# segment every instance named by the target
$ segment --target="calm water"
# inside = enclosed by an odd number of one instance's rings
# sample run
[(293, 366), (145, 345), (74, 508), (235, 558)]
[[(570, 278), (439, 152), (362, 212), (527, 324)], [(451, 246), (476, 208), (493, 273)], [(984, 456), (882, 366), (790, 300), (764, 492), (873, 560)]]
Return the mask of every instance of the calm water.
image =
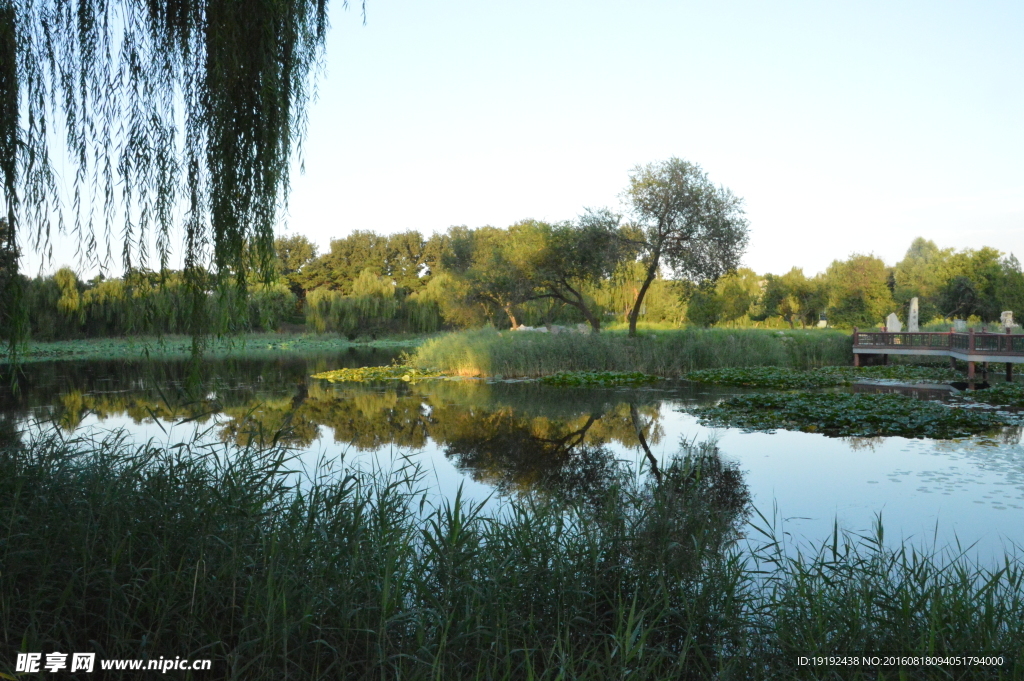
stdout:
[(346, 366), (389, 364), (394, 355), (385, 351), (351, 352), (326, 356), (208, 362), (205, 373), (208, 380), (201, 401), (187, 398), (184, 363), (66, 362), (27, 365), (18, 396), (0, 387), (0, 440), (53, 423), (68, 433), (124, 428), (138, 441), (178, 442), (200, 432), (205, 439), (244, 442), (287, 428), (288, 438), (309, 464), (324, 456), (360, 466), (390, 468), (408, 458), (423, 465), (429, 485), (440, 494), (452, 496), (461, 484), (465, 495), (497, 506), (504, 495), (535, 487), (555, 492), (585, 484), (607, 466), (648, 466), (637, 433), (642, 433), (653, 457), (661, 464), (678, 451), (680, 441), (716, 439), (725, 458), (739, 465), (756, 507), (794, 542), (821, 541), (831, 534), (834, 520), (848, 530), (867, 533), (880, 513), (889, 539), (910, 538), (919, 545), (960, 543), (982, 558), (992, 557), (1024, 542), (1024, 452), (1019, 428), (957, 441), (915, 440), (902, 438), (842, 439), (800, 432), (746, 433), (733, 429), (706, 429), (684, 410), (740, 391), (673, 382), (642, 389), (571, 389), (546, 387), (533, 382), (428, 381), (417, 384), (373, 385), (333, 384), (308, 377), (314, 372)]

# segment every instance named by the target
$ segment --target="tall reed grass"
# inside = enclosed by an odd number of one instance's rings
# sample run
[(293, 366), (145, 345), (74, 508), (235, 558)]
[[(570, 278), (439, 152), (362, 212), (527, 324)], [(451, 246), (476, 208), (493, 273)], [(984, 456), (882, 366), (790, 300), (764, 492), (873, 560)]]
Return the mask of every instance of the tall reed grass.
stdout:
[[(747, 555), (729, 547), (736, 509), (722, 500), (713, 445), (691, 446), (662, 471), (662, 483), (626, 473), (599, 498), (580, 504), (529, 495), (509, 500), (503, 512), (489, 515), (460, 497), (434, 502), (424, 492), (420, 470), (407, 464), (392, 472), (336, 470), (324, 463), (301, 477), (284, 449), (131, 446), (122, 438), (71, 442), (52, 436), (0, 450), (0, 672), (11, 677), (17, 651), (96, 651), (101, 658), (210, 658), (214, 668), (202, 678), (257, 679), (560, 679), (793, 678), (1021, 678), (1024, 673), (1024, 613), (1021, 560), (1013, 556), (995, 570), (965, 560), (887, 548), (881, 538), (835, 537), (815, 552), (788, 557), (768, 527), (766, 542)], [(798, 654), (1004, 654), (1003, 668), (832, 670), (797, 668)]]
[(801, 368), (849, 364), (852, 356), (852, 339), (847, 333), (829, 330), (779, 332), (760, 330), (689, 329), (641, 333), (636, 339), (619, 332), (592, 334), (565, 333), (555, 334), (524, 331), (505, 332), (483, 329), (447, 334), (428, 340), (411, 354), (409, 361), (416, 366), (435, 368), (458, 375), (477, 376), (536, 377), (561, 371), (638, 371), (661, 376), (680, 376), (695, 369), (742, 366), (777, 366)]

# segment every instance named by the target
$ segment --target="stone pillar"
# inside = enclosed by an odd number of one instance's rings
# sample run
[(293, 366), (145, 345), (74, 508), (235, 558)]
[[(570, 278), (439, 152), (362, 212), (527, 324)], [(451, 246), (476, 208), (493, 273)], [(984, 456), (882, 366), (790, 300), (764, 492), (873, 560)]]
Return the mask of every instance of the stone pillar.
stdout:
[(913, 297), (910, 302), (910, 305), (908, 317), (908, 332), (920, 332), (919, 323), (919, 302), (917, 297)]

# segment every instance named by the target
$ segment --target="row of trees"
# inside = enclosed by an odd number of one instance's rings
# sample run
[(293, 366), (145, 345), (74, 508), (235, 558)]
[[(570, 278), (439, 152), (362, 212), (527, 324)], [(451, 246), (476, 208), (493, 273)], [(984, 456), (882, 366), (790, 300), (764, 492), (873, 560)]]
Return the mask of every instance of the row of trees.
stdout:
[[(150, 334), (190, 334), (195, 332), (195, 311), (192, 304), (194, 292), (179, 271), (150, 272), (135, 271), (121, 278), (106, 279), (98, 277), (90, 281), (81, 281), (71, 269), (64, 267), (51, 276), (22, 281), (21, 288), (32, 336), (35, 340), (53, 340)], [(214, 286), (212, 276), (202, 304), (203, 318), (201, 331), (211, 330), (222, 333), (277, 330), (283, 322), (295, 317), (297, 298), (284, 284), (250, 284), (242, 291), (236, 285)]]
[[(275, 330), (285, 322), (306, 323), (309, 330), (351, 335), (438, 331), (445, 328), (586, 323), (598, 331), (606, 319), (628, 324), (631, 316), (673, 325), (816, 325), (824, 314), (832, 326), (876, 326), (892, 310), (905, 317), (911, 298), (919, 297), (921, 323), (956, 317), (995, 321), (1002, 310), (1024, 310), (1024, 275), (1017, 260), (990, 247), (956, 252), (920, 238), (914, 241), (903, 259), (891, 268), (875, 256), (857, 255), (833, 262), (825, 272), (809, 278), (798, 267), (780, 275), (739, 268), (703, 285), (655, 274), (637, 308), (638, 293), (647, 281), (647, 267), (635, 254), (634, 228), (607, 211), (593, 211), (570, 223), (550, 224), (529, 219), (504, 229), (455, 227), (427, 238), (415, 231), (386, 236), (362, 231), (332, 242), (330, 250), (321, 255), (304, 235), (276, 239), (278, 283), (249, 285), (247, 301), (239, 301), (236, 287), (210, 289), (207, 305), (213, 328), (224, 331)], [(136, 333), (189, 333), (188, 291), (177, 271), (160, 275), (135, 271), (125, 278), (81, 281), (66, 267), (53, 276), (27, 281), (24, 287), (34, 337), (44, 339), (126, 335)]]
[(720, 279), (714, 287), (697, 290), (689, 300), (687, 318), (692, 323), (703, 325), (719, 323), (746, 323), (778, 318), (791, 325), (814, 325), (824, 316), (832, 326), (846, 327), (879, 325), (889, 313), (896, 311), (905, 321), (913, 297), (919, 299), (919, 317), (922, 323), (935, 322), (957, 318), (991, 322), (998, 320), (1003, 310), (1024, 311), (1024, 275), (1016, 258), (989, 247), (956, 251), (951, 248), (941, 249), (932, 241), (917, 237), (900, 262), (890, 267), (873, 255), (852, 255), (847, 260), (835, 260), (825, 272), (808, 278), (799, 267), (781, 275), (767, 274), (761, 276), (748, 269), (742, 268)]
[[(204, 291), (205, 327), (222, 332), (278, 329), (284, 322), (305, 323), (310, 330), (353, 336), (400, 332), (429, 332), (447, 328), (586, 323), (596, 333), (608, 319), (625, 323), (634, 334), (638, 319), (675, 325), (756, 324), (816, 325), (823, 316), (837, 327), (877, 325), (891, 311), (906, 313), (911, 297), (919, 297), (922, 322), (945, 318), (998, 319), (1001, 310), (1024, 310), (1024, 276), (1017, 260), (992, 248), (954, 252), (919, 237), (893, 268), (870, 254), (834, 261), (824, 273), (808, 278), (799, 267), (777, 276), (736, 267), (746, 239), (746, 224), (738, 201), (728, 190), (714, 187), (696, 165), (673, 159), (634, 170), (628, 192), (633, 209), (628, 221), (608, 210), (590, 210), (574, 220), (555, 224), (528, 219), (505, 228), (460, 226), (426, 237), (415, 231), (386, 235), (360, 230), (333, 242), (323, 255), (305, 236), (281, 237), (275, 243), (277, 280), (274, 284), (220, 285), (212, 275)], [(194, 290), (179, 272), (152, 273), (136, 270), (122, 278), (82, 282), (66, 267), (51, 277), (25, 281), (22, 287), (35, 339), (151, 333), (194, 333)]]
[[(426, 307), (435, 306), (440, 322), (449, 326), (474, 326), (503, 316), (513, 328), (528, 320), (582, 320), (599, 332), (604, 314), (620, 312), (633, 334), (651, 299), (663, 304), (666, 293), (677, 300), (686, 287), (704, 285), (735, 269), (747, 240), (747, 225), (739, 200), (727, 189), (713, 185), (699, 166), (676, 158), (634, 169), (626, 194), (631, 202), (630, 221), (606, 209), (588, 211), (576, 220), (553, 224), (528, 219), (504, 229), (455, 227), (425, 240), (417, 231), (387, 236), (362, 231), (332, 242), (330, 251), (319, 258), (309, 241), (300, 236), (276, 241), (280, 271), (296, 294), (311, 301), (310, 310), (315, 327), (346, 331), (319, 312), (327, 307), (344, 311), (333, 316), (350, 319), (373, 307), (366, 292), (372, 289), (376, 298), (395, 298), (394, 304), (377, 306), (425, 325), (430, 317)], [(381, 277), (394, 288), (393, 293), (374, 283), (372, 277)], [(663, 275), (670, 274), (683, 288), (670, 286)], [(660, 305), (664, 314), (672, 315), (671, 305)]]

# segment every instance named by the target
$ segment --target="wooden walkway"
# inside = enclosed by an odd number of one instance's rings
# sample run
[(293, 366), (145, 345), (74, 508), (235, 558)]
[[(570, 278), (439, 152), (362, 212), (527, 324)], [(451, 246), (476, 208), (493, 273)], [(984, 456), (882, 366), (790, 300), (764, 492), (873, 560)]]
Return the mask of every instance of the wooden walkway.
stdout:
[(969, 379), (975, 377), (976, 363), (982, 363), (986, 371), (988, 362), (1005, 362), (1007, 380), (1012, 380), (1012, 364), (1024, 362), (1024, 334), (998, 333), (976, 332), (972, 328), (967, 332), (914, 332), (860, 331), (855, 327), (853, 331), (854, 366), (860, 366), (865, 360), (881, 357), (884, 362), (888, 355), (938, 355), (950, 357), (951, 365), (956, 358), (967, 363)]

